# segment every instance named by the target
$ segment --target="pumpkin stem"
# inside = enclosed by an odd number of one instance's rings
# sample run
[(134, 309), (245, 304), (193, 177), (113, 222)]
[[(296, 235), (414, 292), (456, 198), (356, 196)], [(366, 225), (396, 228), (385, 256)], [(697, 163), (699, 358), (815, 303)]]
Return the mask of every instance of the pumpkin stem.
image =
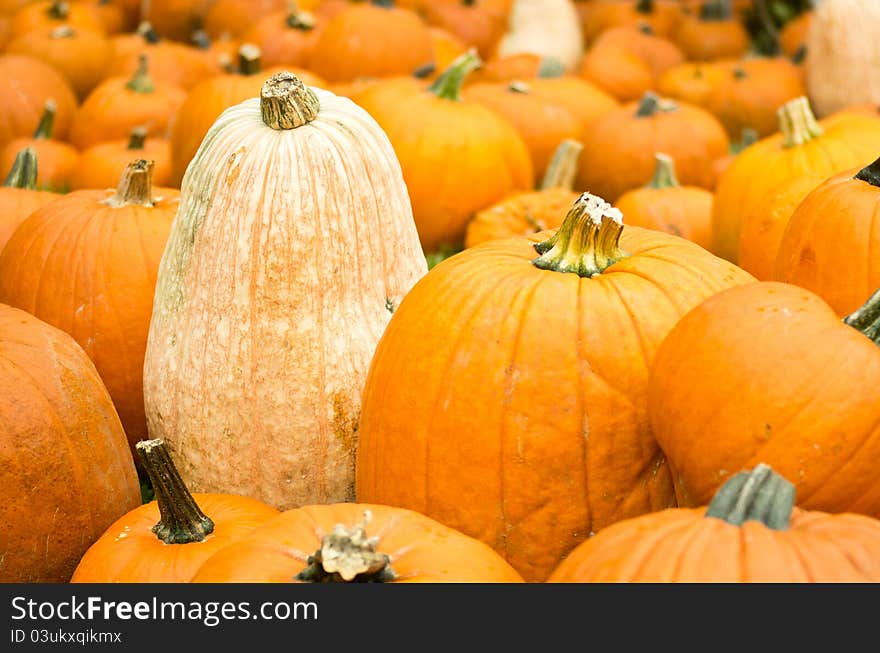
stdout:
[(673, 102), (664, 98), (659, 97), (656, 93), (649, 91), (644, 94), (639, 103), (636, 115), (638, 117), (651, 117), (660, 112), (665, 112), (677, 110), (677, 105)]
[(557, 231), (549, 239), (533, 246), (540, 255), (531, 262), (538, 268), (564, 273), (571, 272), (583, 277), (593, 277), (629, 255), (619, 248), (619, 238), (623, 228), (623, 217), (620, 211), (598, 197), (584, 192), (575, 202)]
[(802, 145), (825, 133), (817, 121), (810, 106), (808, 99), (803, 95), (788, 102), (778, 109), (777, 113), (780, 129), (783, 135), (783, 146), (787, 148)]
[(27, 147), (17, 153), (14, 163), (3, 185), (7, 187), (31, 190), (35, 190), (37, 186), (37, 160), (36, 151), (31, 147)]
[(371, 0), (371, 4), (378, 7), (385, 8), (393, 8), (394, 4), (393, 0)]
[(662, 153), (655, 153), (656, 164), (654, 176), (648, 184), (648, 188), (658, 189), (662, 189), (680, 186), (675, 173), (675, 168), (673, 159), (669, 155)]
[(127, 147), (130, 150), (139, 150), (144, 149), (147, 135), (147, 128), (140, 126), (132, 129)]
[(137, 93), (150, 93), (154, 92), (155, 88), (148, 72), (148, 56), (142, 53), (139, 57), (139, 63), (138, 68), (134, 75), (126, 85), (127, 88)]
[(519, 80), (513, 80), (508, 83), (507, 90), (512, 93), (521, 94), (529, 94), (531, 90), (528, 85), (524, 82)]
[(53, 19), (60, 20), (65, 20), (69, 17), (70, 9), (69, 2), (61, 0), (55, 0), (48, 10), (48, 16)]
[(557, 58), (550, 56), (544, 56), (540, 61), (537, 76), (540, 78), (554, 78), (563, 76), (566, 71), (565, 67)]
[(731, 154), (738, 154), (759, 140), (759, 134), (755, 129), (748, 127), (742, 129), (740, 140), (731, 144)]
[(151, 529), (164, 544), (184, 544), (204, 540), (214, 529), (214, 522), (202, 512), (177, 471), (166, 445), (162, 439), (140, 440), (135, 446), (144, 467), (150, 478), (160, 513), (160, 521)]
[(378, 538), (367, 538), (365, 530), (372, 517), (371, 511), (365, 510), (363, 522), (349, 529), (344, 524), (337, 524), (332, 532), (322, 537), (321, 548), (308, 558), (308, 566), (296, 575), (296, 580), (307, 582), (325, 583), (336, 582), (388, 582), (397, 577), (390, 565), (390, 557), (376, 551)]
[(432, 62), (429, 62), (418, 67), (412, 72), (412, 76), (418, 79), (426, 79), (434, 73), (436, 69), (436, 65)]
[(288, 14), (285, 22), (287, 27), (291, 29), (296, 29), (304, 31), (309, 31), (314, 29), (316, 25), (316, 20), (314, 15), (309, 12), (295, 10)]
[(731, 19), (732, 15), (732, 4), (731, 0), (707, 0), (700, 6), (699, 17), (701, 21), (726, 21)]
[(774, 530), (784, 530), (788, 528), (795, 501), (795, 488), (793, 484), (772, 470), (768, 465), (761, 463), (752, 470), (737, 474), (731, 478), (716, 492), (704, 516), (719, 518), (737, 527), (751, 520), (755, 520)]
[(864, 305), (843, 319), (844, 323), (858, 330), (880, 347), (880, 289), (872, 295)]
[(54, 100), (50, 99), (44, 103), (44, 111), (32, 138), (39, 140), (48, 140), (52, 138), (55, 117), (57, 109), (57, 105)]
[(211, 45), (211, 40), (207, 32), (204, 29), (200, 28), (193, 31), (190, 38), (190, 43), (195, 47), (202, 50), (209, 50)]
[(120, 208), (124, 206), (135, 205), (151, 207), (153, 203), (152, 198), (152, 183), (154, 162), (142, 159), (138, 159), (128, 164), (120, 180), (115, 194), (103, 202), (114, 208)]
[(261, 49), (256, 45), (247, 43), (240, 46), (238, 50), (238, 62), (239, 74), (247, 76), (255, 75), (261, 72), (261, 55), (262, 57)]
[(138, 26), (136, 32), (149, 44), (154, 44), (159, 43), (161, 39), (150, 22), (148, 21), (142, 21)]
[(482, 66), (482, 61), (475, 49), (471, 49), (453, 60), (446, 70), (432, 83), (428, 90), (440, 98), (459, 102), (461, 88), (466, 77), (474, 70)]
[(55, 28), (50, 32), (49, 36), (54, 39), (67, 38), (73, 38), (76, 34), (74, 30), (70, 25), (65, 24)]
[(295, 129), (308, 123), (316, 118), (320, 109), (320, 104), (316, 94), (291, 72), (284, 71), (274, 75), (265, 82), (261, 90), (261, 114), (264, 123), (271, 128), (277, 130)]
[(573, 139), (564, 139), (556, 149), (546, 171), (539, 188), (541, 190), (556, 188), (561, 188), (569, 190), (573, 189), (574, 183), (578, 170), (578, 160), (583, 149), (583, 143)]
[(877, 160), (860, 170), (854, 177), (855, 179), (864, 181), (876, 187), (880, 187), (880, 157)]
[(652, 13), (654, 8), (654, 0), (639, 0), (636, 5), (636, 10), (641, 13)]

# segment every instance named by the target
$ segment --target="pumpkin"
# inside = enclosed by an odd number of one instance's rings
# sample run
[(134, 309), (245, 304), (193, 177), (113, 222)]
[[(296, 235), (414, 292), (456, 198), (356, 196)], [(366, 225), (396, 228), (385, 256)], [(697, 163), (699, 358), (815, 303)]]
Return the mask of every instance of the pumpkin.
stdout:
[(488, 59), (493, 56), (498, 42), (506, 32), (508, 27), (508, 15), (506, 10), (496, 2), (484, 0), (455, 0), (439, 2), (435, 0), (424, 4), (422, 13), (429, 24), (443, 29), (452, 34), (463, 43), (476, 48), (481, 58)]
[(283, 10), (268, 15), (259, 20), (242, 34), (242, 42), (256, 45), (260, 50), (263, 64), (270, 67), (284, 65), (298, 67), (303, 67), (307, 64), (309, 53), (315, 38), (317, 24), (314, 14), (295, 10), (291, 11)]
[(81, 150), (95, 144), (128, 137), (134, 127), (144, 126), (149, 136), (168, 137), (172, 120), (186, 98), (186, 91), (178, 86), (153, 80), (148, 69), (148, 57), (141, 54), (139, 70), (131, 77), (112, 77), (105, 80), (95, 88), (76, 111), (70, 131), (70, 142)]
[(880, 203), (880, 159), (861, 169), (851, 169), (829, 179), (807, 194), (791, 215), (781, 239), (775, 263), (774, 279), (809, 289), (821, 297), (841, 316), (851, 313), (861, 306), (880, 286), (880, 270), (875, 263), (874, 255), (880, 242), (880, 221), (874, 220)]
[(0, 57), (0, 94), (3, 98), (0, 108), (0, 148), (16, 138), (28, 138), (34, 133), (44, 113), (46, 101), (51, 99), (55, 102), (56, 112), (53, 125), (55, 137), (60, 140), (67, 139), (77, 104), (76, 96), (63, 75), (44, 62), (29, 56), (5, 54)]
[(583, 147), (579, 141), (567, 138), (556, 149), (538, 190), (518, 192), (487, 208), (476, 213), (473, 219), (468, 222), (464, 244), (467, 248), (491, 240), (519, 235), (525, 236), (560, 226), (562, 219), (579, 194), (572, 189), (577, 170), (577, 163)]
[(668, 69), (656, 80), (656, 87), (659, 95), (673, 99), (680, 100), (693, 105), (705, 107), (708, 98), (719, 83), (727, 77), (725, 67), (713, 62), (686, 62)]
[(234, 38), (239, 38), (259, 20), (275, 12), (286, 11), (290, 3), (286, 0), (214, 0), (206, 11), (203, 24), (206, 32), (213, 38), (218, 38), (225, 35)]
[(796, 17), (786, 22), (779, 31), (779, 45), (782, 53), (790, 58), (800, 58), (805, 55), (813, 14), (812, 10), (808, 10), (803, 12)]
[(631, 190), (623, 194), (615, 203), (615, 207), (621, 211), (630, 225), (663, 231), (688, 239), (707, 249), (711, 238), (711, 223), (713, 196), (712, 191), (693, 186), (681, 186), (676, 178), (673, 158), (659, 152), (655, 156), (657, 162), (654, 177), (645, 187)]
[(880, 44), (875, 37), (874, 28), (880, 21), (880, 3), (857, 0), (835, 0), (818, 3), (814, 9), (806, 43), (807, 54), (805, 64), (806, 84), (810, 100), (819, 117), (825, 117), (850, 105), (868, 103), (880, 105), (880, 81), (872, 72), (880, 56)]
[(9, 173), (0, 189), (0, 252), (9, 238), (21, 222), (39, 208), (57, 199), (59, 195), (46, 191), (37, 190), (37, 183), (38, 165), (36, 151), (32, 148), (26, 148), (18, 153)]
[(417, 87), (409, 80), (373, 85), (353, 98), (372, 115), (388, 135), (402, 167), (420, 240), (425, 251), (431, 253), (445, 246), (457, 247), (463, 241), (466, 225), (476, 212), (489, 206), (517, 190), (528, 190), (533, 187), (534, 175), (528, 149), (521, 136), (508, 120), (480, 104), (462, 99), (460, 93), (462, 82), (481, 61), (474, 50), (460, 57), (429, 87)]
[(204, 30), (199, 29), (194, 31), (190, 38), (190, 44), (199, 50), (208, 60), (211, 66), (222, 72), (231, 72), (234, 68), (234, 63), (238, 55), (238, 51), (241, 45), (239, 41), (228, 36), (211, 39)]
[(514, 81), (519, 80), (530, 81), (536, 78), (550, 78), (565, 75), (565, 70), (561, 63), (551, 57), (546, 57), (532, 53), (524, 52), (498, 57), (492, 57), (471, 73), (465, 81), (465, 86), (472, 83)]
[(583, 37), (577, 11), (572, 0), (513, 0), (507, 30), (498, 43), (495, 52), (497, 56), (506, 56), (526, 52), (552, 58), (560, 63), (568, 71), (575, 71), (584, 52)]
[(68, 81), (79, 99), (83, 99), (104, 77), (112, 55), (111, 41), (103, 34), (81, 29), (76, 29), (68, 25), (38, 29), (15, 38), (6, 46), (6, 52), (31, 56), (43, 60), (63, 74)]
[(681, 237), (621, 224), (621, 212), (586, 192), (576, 200), (557, 231), (486, 242), (443, 260), (418, 282), (396, 310), (374, 356), (364, 392), (357, 457), (357, 501), (392, 504), (416, 510), (491, 545), (529, 581), (544, 580), (566, 554), (590, 534), (618, 520), (674, 505), (672, 480), (648, 427), (646, 393), (648, 370), (656, 347), (682, 314), (717, 290), (753, 280), (749, 275)]
[(166, 444), (161, 440), (144, 440), (137, 443), (136, 451), (153, 488), (155, 500), (135, 508), (115, 521), (84, 554), (70, 579), (70, 583), (187, 583), (205, 561), (217, 551), (246, 536), (256, 528), (277, 515), (279, 511), (253, 498), (229, 494), (191, 494), (177, 471)]
[(430, 75), (434, 76), (438, 75), (450, 65), (458, 57), (465, 53), (468, 49), (465, 43), (455, 35), (442, 28), (434, 26), (429, 28), (433, 55), (432, 61), (433, 65)]
[[(133, 11), (128, 7), (122, 6), (126, 3), (116, 2), (112, 0), (73, 0), (75, 4), (80, 4), (87, 7), (100, 24), (104, 33), (111, 35), (136, 28), (137, 11)], [(139, 6), (141, 0), (136, 0)]]
[(26, 312), (0, 303), (0, 433), (0, 482), (9, 494), (0, 506), (0, 549), (3, 553), (0, 583), (67, 583), (83, 553), (115, 519), (140, 504), (141, 496), (136, 472), (121, 426), (108, 393), (89, 358), (69, 335), (47, 324)]
[(177, 206), (177, 191), (152, 188), (151, 162), (136, 160), (123, 172), (117, 189), (75, 191), (34, 212), (19, 225), (0, 254), (0, 301), (27, 311), (70, 334), (92, 359), (113, 400), (131, 447), (146, 436), (142, 387), (143, 360), (158, 266)]
[(763, 460), (796, 485), (801, 506), (807, 509), (880, 515), (880, 485), (877, 468), (880, 455), (880, 407), (873, 392), (880, 377), (879, 293), (854, 317), (844, 322), (823, 299), (803, 288), (782, 282), (762, 281), (722, 291), (699, 305), (681, 319), (664, 340), (654, 360), (648, 394), (651, 427), (672, 468), (679, 506), (703, 506), (730, 476)]
[(620, 103), (611, 96), (586, 80), (571, 75), (561, 76), (540, 76), (527, 82), (532, 95), (544, 99), (564, 108), (580, 119), (586, 131), (591, 129), (593, 123), (600, 117), (620, 107)]
[(150, 0), (143, 4), (141, 19), (150, 22), (158, 34), (165, 38), (181, 42), (186, 42), (194, 30), (203, 23), (204, 15), (213, 0)]
[(24, 5), (11, 16), (10, 29), (10, 34), (13, 39), (36, 30), (67, 25), (73, 28), (81, 29), (104, 33), (104, 28), (98, 17), (87, 6), (62, 0), (42, 0)]
[(592, 0), (592, 6), (587, 12), (583, 24), (584, 38), (587, 43), (592, 44), (601, 33), (608, 29), (621, 26), (637, 27), (646, 24), (654, 34), (665, 38), (673, 36), (682, 15), (681, 7), (677, 0)]
[(731, 0), (705, 0), (697, 16), (683, 16), (675, 32), (674, 40), (688, 59), (692, 61), (707, 61), (742, 57), (750, 48), (750, 36), (744, 25), (733, 15)]
[(50, 99), (46, 103), (43, 116), (32, 137), (28, 139), (15, 139), (0, 150), (0, 170), (7, 172), (11, 170), (20, 152), (29, 147), (33, 149), (39, 162), (36, 184), (38, 188), (52, 191), (65, 192), (69, 187), (70, 179), (79, 165), (79, 153), (73, 146), (53, 138), (53, 126), (56, 113), (56, 104)]
[(428, 266), (421, 251), (400, 167), (388, 138), (368, 113), (349, 100), (315, 87), (306, 87), (294, 74), (286, 72), (274, 75), (263, 85), (260, 98), (251, 98), (224, 111), (210, 129), (183, 179), (180, 206), (159, 270), (144, 367), (144, 395), (150, 436), (167, 441), (183, 478), (192, 491), (244, 494), (279, 508), (352, 499), (360, 397), (370, 358), (394, 309)]
[(715, 117), (701, 108), (682, 102), (675, 102), (648, 92), (637, 102), (629, 103), (598, 118), (584, 138), (584, 151), (576, 184), (580, 188), (590, 189), (614, 203), (624, 192), (646, 185), (651, 179), (655, 169), (655, 152), (663, 152), (675, 159), (679, 183), (710, 189), (715, 182), (710, 163), (728, 152), (729, 141), (724, 129)]
[(171, 180), (171, 149), (168, 139), (147, 138), (147, 130), (141, 126), (131, 130), (130, 138), (96, 144), (86, 149), (79, 155), (79, 164), (69, 180), (71, 190), (112, 188), (118, 184), (120, 174), (131, 161), (138, 159), (153, 161), (152, 182), (155, 187), (173, 187)]
[(740, 240), (743, 218), (757, 210), (765, 195), (783, 182), (795, 177), (804, 175), (829, 176), (858, 165), (864, 165), (873, 160), (880, 149), (880, 121), (875, 117), (851, 113), (817, 123), (807, 99), (803, 97), (787, 102), (777, 113), (779, 132), (763, 139), (740, 153), (718, 180), (713, 208), (712, 252), (733, 262), (738, 262)]
[(338, 503), (329, 505), (310, 505), (286, 511), (264, 523), (244, 538), (221, 549), (205, 561), (192, 579), (193, 583), (285, 583), (336, 583), (359, 582), (412, 583), (522, 583), (523, 579), (503, 558), (485, 544), (414, 511), (389, 506), (353, 503)]
[(750, 128), (744, 128), (739, 140), (731, 143), (729, 152), (720, 158), (715, 160), (712, 165), (712, 169), (716, 182), (716, 188), (718, 180), (739, 154), (745, 149), (759, 140), (759, 136), (755, 130)]
[(323, 78), (331, 82), (349, 81), (361, 76), (381, 77), (397, 74), (409, 74), (433, 60), (431, 38), (427, 25), (411, 10), (395, 7), (390, 0), (373, 0), (363, 3), (350, 5), (326, 21), (313, 42), (307, 67)]
[(796, 66), (785, 58), (754, 58), (726, 65), (726, 76), (714, 85), (705, 102), (705, 107), (720, 119), (731, 138), (738, 138), (745, 128), (754, 129), (761, 138), (776, 133), (778, 129), (777, 110), (787, 102), (804, 95), (805, 89), (801, 76)]
[[(245, 44), (239, 48), (237, 70), (223, 74), (209, 77), (190, 90), (177, 113), (171, 129), (170, 139), (172, 158), (171, 183), (179, 188), (187, 168), (212, 124), (224, 110), (249, 98), (258, 96), (263, 83), (275, 72), (281, 72), (278, 68), (263, 69), (261, 49), (253, 45)], [(310, 85), (323, 85), (323, 80), (305, 71), (293, 69), (301, 80)]]
[(578, 547), (551, 575), (549, 583), (798, 583), (879, 582), (880, 576), (880, 521), (856, 514), (833, 514), (794, 507), (796, 495), (793, 485), (767, 465), (759, 464), (752, 469), (734, 475), (716, 492), (708, 506), (697, 508), (673, 508), (612, 525)]

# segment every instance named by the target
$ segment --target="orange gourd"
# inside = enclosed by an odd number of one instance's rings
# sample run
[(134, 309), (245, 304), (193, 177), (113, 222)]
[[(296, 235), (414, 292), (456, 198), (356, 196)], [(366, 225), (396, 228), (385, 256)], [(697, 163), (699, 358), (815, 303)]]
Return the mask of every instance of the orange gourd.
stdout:
[(315, 40), (317, 21), (314, 15), (308, 12), (282, 10), (263, 17), (244, 32), (241, 38), (242, 43), (254, 44), (260, 49), (262, 62), (267, 67), (283, 65), (302, 68), (306, 66), (311, 48)]
[(203, 24), (205, 30), (211, 38), (229, 37), (234, 39), (240, 37), (260, 20), (273, 13), (285, 11), (291, 3), (286, 0), (214, 0), (205, 13)]
[(37, 2), (25, 4), (11, 16), (10, 29), (11, 38), (15, 38), (36, 30), (67, 25), (74, 28), (104, 33), (104, 27), (100, 20), (92, 10), (87, 6), (62, 0), (41, 0)]
[(674, 34), (674, 40), (690, 61), (709, 61), (721, 59), (738, 58), (746, 54), (751, 44), (748, 31), (733, 12), (731, 0), (704, 0), (697, 16), (683, 16)]
[(80, 154), (79, 162), (70, 180), (70, 190), (114, 188), (118, 183), (120, 175), (132, 160), (143, 159), (153, 162), (152, 177), (154, 187), (172, 187), (171, 178), (171, 148), (168, 140), (157, 138), (147, 138), (146, 131), (143, 127), (137, 127), (132, 130), (129, 138), (101, 143), (89, 147)]

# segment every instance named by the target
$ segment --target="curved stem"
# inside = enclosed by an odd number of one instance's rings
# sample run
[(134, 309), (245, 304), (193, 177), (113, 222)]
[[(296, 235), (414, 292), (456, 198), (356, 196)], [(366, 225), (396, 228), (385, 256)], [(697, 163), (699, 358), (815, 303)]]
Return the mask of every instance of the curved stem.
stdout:
[(43, 113), (32, 138), (39, 140), (48, 140), (52, 138), (53, 133), (54, 121), (57, 109), (57, 105), (54, 100), (49, 99), (45, 103)]
[(801, 96), (788, 102), (778, 109), (777, 114), (780, 130), (783, 136), (783, 146), (787, 148), (801, 145), (823, 134), (824, 131), (817, 121), (813, 113), (808, 100), (805, 96)]
[(623, 228), (623, 217), (620, 211), (598, 197), (584, 192), (575, 202), (555, 234), (548, 239), (534, 246), (539, 256), (531, 262), (538, 268), (563, 273), (575, 273), (582, 277), (591, 277), (601, 273), (610, 266), (628, 256), (619, 246), (619, 238)]
[(165, 442), (159, 439), (139, 441), (136, 445), (136, 449), (152, 484), (160, 514), (160, 521), (151, 529), (164, 544), (185, 544), (204, 540), (214, 529), (214, 522), (203, 513), (181, 478), (171, 458)]
[(148, 56), (142, 53), (139, 57), (139, 63), (138, 68), (134, 75), (126, 85), (127, 88), (137, 93), (150, 93), (154, 92), (155, 88), (148, 72)]
[(307, 124), (316, 118), (320, 109), (320, 103), (314, 92), (303, 84), (301, 80), (292, 73), (285, 71), (274, 75), (265, 82), (261, 90), (261, 114), (264, 123), (271, 128), (277, 130), (295, 129)]
[(578, 170), (578, 161), (583, 149), (583, 143), (573, 139), (567, 139), (562, 141), (555, 151), (545, 173), (539, 188), (543, 190), (557, 188), (572, 190)]
[(32, 147), (27, 147), (17, 153), (14, 163), (3, 185), (7, 187), (31, 190), (35, 190), (37, 186), (37, 161), (36, 152)]
[(390, 557), (376, 550), (379, 538), (366, 538), (366, 526), (372, 518), (372, 513), (367, 510), (361, 523), (350, 528), (342, 524), (336, 525), (333, 531), (322, 538), (321, 548), (308, 558), (308, 566), (296, 575), (295, 580), (306, 582), (328, 583), (333, 582), (389, 582), (395, 578), (396, 574), (390, 565)]
[(261, 60), (262, 53), (259, 47), (253, 44), (244, 44), (239, 47), (238, 52), (238, 63), (239, 73), (246, 76), (256, 75), (261, 72), (262, 65)]
[(432, 84), (428, 90), (440, 98), (456, 101), (460, 101), (460, 92), (464, 81), (471, 72), (482, 65), (482, 61), (474, 48), (454, 59), (448, 67)]
[(674, 162), (670, 156), (663, 153), (655, 153), (656, 164), (654, 176), (647, 186), (654, 189), (662, 189), (676, 187), (680, 185), (676, 177)]
[(784, 530), (788, 528), (795, 501), (795, 489), (793, 484), (775, 472), (765, 464), (759, 464), (751, 471), (737, 474), (730, 479), (716, 492), (704, 516), (721, 519), (735, 526), (739, 526), (750, 520), (755, 520), (774, 530)]
[(855, 179), (864, 181), (876, 187), (880, 188), (880, 157), (877, 160), (860, 170), (854, 177)]
[(880, 347), (880, 289), (872, 295), (864, 305), (843, 319), (844, 323), (858, 330)]
[(127, 165), (113, 196), (103, 202), (109, 206), (116, 208), (133, 205), (145, 206), (149, 207), (153, 206), (152, 195), (152, 183), (154, 162), (141, 159), (137, 159)]

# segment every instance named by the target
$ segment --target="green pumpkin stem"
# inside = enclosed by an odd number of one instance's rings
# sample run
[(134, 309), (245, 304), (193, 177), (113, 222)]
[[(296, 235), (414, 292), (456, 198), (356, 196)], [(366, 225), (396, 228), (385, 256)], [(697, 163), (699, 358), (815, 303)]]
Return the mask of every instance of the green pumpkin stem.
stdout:
[(172, 460), (166, 444), (160, 439), (138, 441), (136, 448), (144, 468), (148, 474), (153, 488), (161, 520), (151, 529), (164, 544), (184, 544), (203, 541), (214, 529), (214, 522), (203, 513), (183, 481)]
[(240, 46), (238, 50), (238, 70), (239, 74), (247, 76), (255, 75), (261, 73), (262, 64), (261, 60), (262, 54), (261, 49), (256, 45), (247, 43)]
[(824, 131), (815, 118), (807, 97), (801, 96), (788, 102), (777, 110), (777, 114), (780, 130), (783, 136), (783, 146), (788, 148), (802, 145), (822, 135)]
[(295, 129), (308, 123), (316, 118), (320, 109), (320, 103), (315, 93), (291, 72), (283, 71), (272, 76), (262, 86), (260, 103), (263, 122), (272, 129), (279, 130)]
[(677, 109), (677, 105), (672, 101), (662, 98), (652, 91), (648, 91), (641, 98), (638, 105), (636, 116), (642, 118), (651, 117), (660, 112), (673, 111)]
[(127, 88), (137, 93), (151, 93), (155, 91), (155, 87), (149, 75), (148, 67), (149, 63), (148, 56), (142, 53), (139, 57), (139, 65), (134, 75), (126, 85)]
[(131, 131), (127, 149), (132, 150), (140, 150), (144, 149), (147, 135), (147, 129), (144, 127), (135, 127)]
[(877, 160), (860, 170), (854, 177), (855, 179), (864, 181), (876, 187), (880, 187), (880, 157)]
[(564, 139), (555, 151), (541, 182), (539, 189), (544, 190), (555, 188), (560, 188), (572, 191), (578, 170), (578, 160), (583, 149), (583, 143), (573, 139)]
[(858, 330), (880, 347), (880, 290), (877, 290), (868, 300), (863, 306), (844, 318), (844, 323)]
[(482, 60), (474, 48), (454, 59), (448, 67), (432, 84), (428, 90), (438, 97), (453, 101), (459, 101), (461, 88), (466, 77), (474, 70), (482, 65)]
[(765, 464), (759, 464), (753, 470), (737, 474), (731, 478), (716, 492), (704, 516), (721, 519), (735, 526), (740, 526), (750, 520), (758, 521), (773, 530), (784, 530), (788, 529), (795, 502), (795, 488), (793, 484), (775, 472)]
[(707, 0), (700, 5), (699, 17), (701, 21), (726, 21), (731, 19), (733, 13), (731, 0)]
[(662, 189), (676, 187), (680, 185), (676, 176), (674, 162), (670, 156), (663, 153), (655, 153), (656, 165), (654, 175), (650, 182), (648, 183), (648, 187), (655, 189)]
[(37, 158), (36, 151), (31, 147), (27, 147), (17, 153), (14, 163), (3, 185), (6, 187), (33, 190), (37, 189)]
[(551, 56), (545, 56), (540, 59), (537, 75), (538, 78), (555, 78), (563, 76), (566, 72), (566, 68), (559, 59)]
[(55, 101), (50, 99), (45, 102), (43, 114), (32, 137), (37, 140), (49, 140), (53, 137), (54, 121), (57, 109), (57, 105)]
[(622, 214), (602, 199), (584, 192), (575, 202), (560, 226), (550, 238), (534, 246), (539, 255), (532, 262), (537, 268), (563, 273), (575, 273), (582, 277), (591, 277), (601, 273), (610, 266), (628, 256), (619, 246), (619, 240), (623, 227)]
[(152, 186), (154, 162), (142, 159), (137, 159), (128, 164), (121, 177), (115, 193), (103, 202), (109, 206), (116, 208), (133, 205), (145, 206), (149, 207), (153, 206), (152, 193)]
[(321, 547), (307, 559), (308, 566), (298, 573), (295, 579), (303, 582), (324, 583), (344, 582), (348, 583), (387, 582), (394, 580), (397, 576), (390, 564), (390, 557), (377, 551), (378, 538), (368, 538), (366, 534), (366, 526), (372, 518), (372, 513), (367, 509), (362, 523), (349, 528), (342, 524), (336, 525), (333, 531), (322, 538)]

